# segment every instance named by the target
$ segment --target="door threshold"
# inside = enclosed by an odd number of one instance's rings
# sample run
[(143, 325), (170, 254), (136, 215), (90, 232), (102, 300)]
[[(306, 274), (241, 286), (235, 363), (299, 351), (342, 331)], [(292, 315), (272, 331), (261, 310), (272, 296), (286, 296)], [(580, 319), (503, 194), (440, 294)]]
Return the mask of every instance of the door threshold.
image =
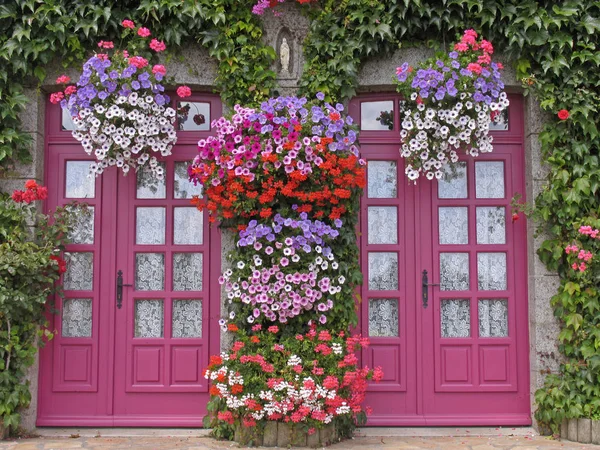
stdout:
[[(531, 427), (394, 427), (363, 427), (356, 430), (356, 436), (367, 437), (475, 437), (484, 436), (488, 437), (525, 436), (535, 436), (539, 434)], [(209, 435), (211, 429), (191, 428), (113, 428), (91, 427), (75, 427), (71, 428), (61, 427), (38, 427), (35, 431), (40, 437), (70, 437), (74, 436), (83, 437), (201, 437)]]
[(362, 437), (469, 437), (483, 437), (530, 436), (536, 436), (540, 434), (533, 428), (525, 426), (521, 427), (452, 427), (361, 427), (356, 430), (355, 435)]
[(193, 428), (108, 428), (98, 427), (37, 427), (34, 433), (42, 437), (201, 437), (209, 435), (211, 429)]

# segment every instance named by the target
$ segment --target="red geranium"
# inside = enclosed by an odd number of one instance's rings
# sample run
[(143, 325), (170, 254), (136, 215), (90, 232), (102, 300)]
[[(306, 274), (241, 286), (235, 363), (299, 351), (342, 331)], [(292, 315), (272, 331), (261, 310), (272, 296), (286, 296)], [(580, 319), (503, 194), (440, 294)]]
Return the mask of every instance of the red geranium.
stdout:
[(561, 120), (565, 120), (569, 118), (570, 114), (568, 110), (564, 109), (560, 109), (557, 114), (559, 119)]

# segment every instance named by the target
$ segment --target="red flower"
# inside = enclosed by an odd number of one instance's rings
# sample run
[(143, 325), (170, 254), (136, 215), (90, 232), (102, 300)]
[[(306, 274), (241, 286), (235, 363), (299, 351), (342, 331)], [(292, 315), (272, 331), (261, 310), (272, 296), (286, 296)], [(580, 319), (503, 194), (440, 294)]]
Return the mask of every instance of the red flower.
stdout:
[(184, 85), (185, 86), (182, 86), (178, 87), (177, 91), (177, 95), (182, 98), (188, 97), (191, 96), (192, 92), (190, 88), (189, 87)]
[(221, 396), (221, 393), (217, 386), (212, 386), (209, 391), (209, 394), (212, 396)]
[(131, 65), (133, 65), (139, 69), (146, 67), (148, 65), (148, 61), (145, 58), (137, 56), (133, 56), (128, 60)]
[(134, 29), (135, 27), (135, 25), (133, 21), (126, 19), (122, 21), (121, 25), (126, 28)]
[(72, 85), (66, 87), (64, 92), (66, 95), (70, 95), (74, 94), (77, 90), (76, 86)]
[(153, 50), (157, 52), (161, 52), (165, 50), (166, 50), (166, 46), (164, 42), (163, 41), (159, 41), (156, 39), (152, 39), (149, 45), (149, 47)]
[(50, 259), (57, 262), (58, 266), (58, 270), (59, 274), (62, 274), (66, 272), (66, 261), (58, 256), (52, 255), (51, 254)]
[(23, 192), (19, 190), (15, 190), (12, 194), (12, 198), (14, 202), (19, 203), (21, 203), (23, 200)]
[(232, 332), (237, 332), (238, 330), (238, 329), (237, 325), (231, 323), (227, 325), (228, 330)]
[(561, 120), (565, 120), (569, 118), (570, 114), (568, 110), (564, 109), (561, 109), (557, 114), (559, 119)]
[(279, 330), (278, 326), (273, 325), (275, 326), (270, 326), (268, 329), (269, 332), (273, 333), (277, 333)]
[(512, 222), (514, 223), (515, 221), (519, 220), (519, 216), (518, 213), (513, 213), (512, 216)]
[(113, 42), (109, 41), (101, 41), (97, 44), (99, 48), (110, 49), (114, 48), (114, 46)]
[(56, 104), (60, 103), (61, 100), (63, 100), (64, 96), (63, 92), (55, 92), (57, 93), (52, 93), (50, 96), (50, 102), (54, 104)]
[(144, 27), (140, 27), (138, 30), (137, 34), (141, 37), (147, 37), (151, 35), (151, 33), (149, 29)]
[(163, 75), (163, 76), (166, 75), (166, 68), (162, 65), (154, 65), (152, 69), (152, 72), (155, 74), (159, 73)]
[(70, 82), (70, 77), (66, 75), (61, 75), (56, 79), (56, 83), (59, 84), (66, 84)]
[(36, 189), (38, 186), (35, 180), (28, 180), (27, 182), (26, 180), (25, 187), (27, 189)]

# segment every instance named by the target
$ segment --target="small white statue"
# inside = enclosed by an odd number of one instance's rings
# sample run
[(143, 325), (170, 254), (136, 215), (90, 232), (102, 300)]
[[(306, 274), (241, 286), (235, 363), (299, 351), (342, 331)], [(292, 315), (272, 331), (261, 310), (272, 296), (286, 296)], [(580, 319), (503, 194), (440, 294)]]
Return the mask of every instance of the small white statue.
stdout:
[(280, 48), (280, 52), (281, 74), (289, 74), (288, 69), (289, 71), (290, 53), (290, 48), (287, 42), (286, 38), (283, 38)]

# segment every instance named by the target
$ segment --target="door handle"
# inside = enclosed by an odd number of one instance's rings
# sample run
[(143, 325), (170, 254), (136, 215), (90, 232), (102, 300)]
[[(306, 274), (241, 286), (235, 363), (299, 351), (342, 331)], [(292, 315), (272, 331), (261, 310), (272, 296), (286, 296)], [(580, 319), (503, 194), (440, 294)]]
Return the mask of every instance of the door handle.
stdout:
[(422, 275), (422, 304), (423, 308), (427, 308), (428, 306), (428, 287), (431, 286), (439, 286), (439, 284), (432, 283), (428, 283), (428, 274), (427, 270), (423, 270)]
[(117, 274), (116, 289), (116, 305), (118, 309), (121, 309), (122, 305), (123, 290), (123, 286), (132, 286), (132, 284), (123, 284), (123, 274), (122, 270), (118, 270)]

